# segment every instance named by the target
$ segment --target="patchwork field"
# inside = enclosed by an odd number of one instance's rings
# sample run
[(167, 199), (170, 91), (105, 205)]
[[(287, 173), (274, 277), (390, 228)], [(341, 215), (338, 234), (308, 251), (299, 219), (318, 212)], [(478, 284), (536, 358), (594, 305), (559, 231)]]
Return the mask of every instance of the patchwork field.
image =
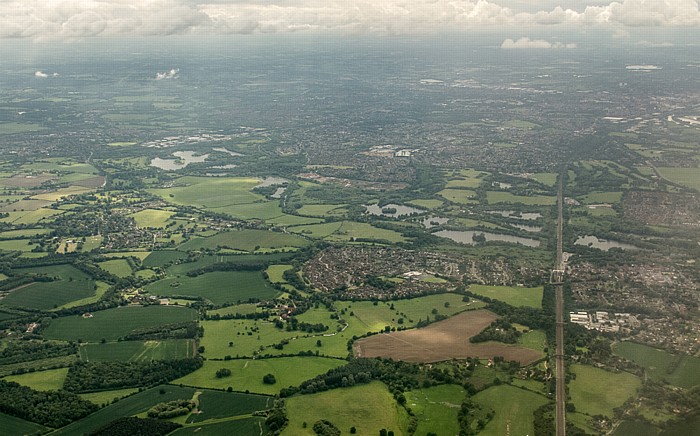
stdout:
[(146, 209), (131, 215), (134, 219), (137, 226), (141, 228), (164, 228), (167, 222), (175, 212), (153, 209)]
[(30, 387), (32, 389), (41, 391), (56, 390), (62, 389), (66, 377), (68, 372), (68, 368), (60, 368), (51, 370), (31, 372), (19, 375), (10, 375), (3, 378), (5, 380), (15, 382), (21, 385)]
[(113, 342), (102, 344), (89, 344), (83, 345), (80, 349), (80, 358), (84, 361), (140, 361), (163, 360), (180, 359), (194, 356), (194, 341), (190, 339), (172, 339), (170, 340), (128, 341)]
[(280, 232), (267, 231), (263, 230), (246, 229), (238, 231), (230, 231), (222, 232), (210, 237), (204, 238), (194, 238), (186, 242), (178, 247), (179, 250), (184, 251), (224, 248), (253, 252), (261, 248), (272, 249), (278, 249), (288, 247), (302, 247), (306, 246), (310, 243), (301, 237)]
[(92, 317), (86, 318), (77, 315), (55, 319), (44, 331), (45, 337), (51, 339), (98, 342), (102, 339), (115, 340), (132, 332), (133, 330), (173, 323), (197, 320), (197, 312), (190, 308), (167, 306), (133, 306), (129, 307), (122, 307), (95, 312)]
[(645, 345), (628, 342), (621, 342), (614, 345), (614, 352), (619, 355), (638, 364), (646, 369), (649, 376), (654, 380), (661, 381), (677, 386), (685, 388), (689, 388), (700, 384), (700, 358), (684, 355), (673, 355), (662, 350)]
[(21, 435), (40, 434), (45, 432), (48, 428), (38, 424), (8, 415), (0, 412), (0, 428), (6, 435)]
[(228, 303), (245, 302), (252, 298), (256, 298), (262, 300), (272, 298), (279, 294), (263, 277), (262, 272), (256, 271), (216, 271), (193, 277), (186, 276), (164, 279), (153, 283), (144, 288), (151, 294), (167, 297), (174, 296), (190, 296), (201, 297), (219, 305)]
[(497, 191), (487, 191), (487, 201), (489, 204), (502, 203), (519, 203), (527, 205), (552, 205), (556, 204), (556, 197), (554, 196), (535, 195), (531, 196), (523, 196), (515, 195), (509, 192)]
[(115, 259), (102, 262), (98, 264), (101, 268), (110, 273), (118, 277), (125, 277), (130, 276), (133, 272), (128, 262), (124, 259)]
[[(282, 433), (283, 436), (314, 436), (313, 423), (321, 419), (328, 419), (341, 430), (342, 434), (350, 434), (350, 427), (355, 427), (358, 435), (377, 435), (381, 429), (392, 430), (396, 436), (407, 434), (405, 428), (405, 412), (396, 402), (383, 383), (374, 382), (369, 384), (337, 389), (316, 394), (297, 396), (290, 398), (285, 402), (290, 421), (288, 425)], [(307, 422), (307, 426), (302, 425)]]
[(476, 310), (461, 313), (445, 320), (434, 323), (424, 328), (376, 335), (361, 339), (354, 344), (354, 353), (356, 357), (385, 357), (413, 362), (433, 362), (470, 357), (489, 358), (496, 356), (502, 356), (507, 360), (513, 360), (518, 361), (522, 364), (528, 364), (538, 359), (542, 353), (520, 346), (503, 344), (494, 342), (480, 343), (469, 343), (468, 338), (477, 334), (498, 317), (494, 313), (484, 310)]
[(700, 190), (700, 177), (698, 177), (699, 169), (697, 168), (681, 168), (663, 167), (659, 167), (658, 170), (661, 176), (673, 182), (693, 189)]
[(2, 301), (5, 305), (16, 307), (25, 307), (45, 310), (60, 306), (70, 302), (95, 295), (95, 282), (83, 272), (70, 265), (54, 265), (42, 267), (16, 269), (14, 273), (43, 275), (54, 278), (56, 280), (36, 282), (18, 288), (9, 293)]
[(289, 231), (305, 235), (309, 237), (323, 239), (334, 242), (344, 242), (355, 241), (356, 239), (365, 240), (375, 240), (379, 241), (384, 240), (394, 243), (401, 242), (405, 242), (406, 238), (399, 233), (392, 230), (382, 229), (373, 226), (367, 223), (362, 223), (350, 221), (328, 223), (294, 227), (289, 229)]

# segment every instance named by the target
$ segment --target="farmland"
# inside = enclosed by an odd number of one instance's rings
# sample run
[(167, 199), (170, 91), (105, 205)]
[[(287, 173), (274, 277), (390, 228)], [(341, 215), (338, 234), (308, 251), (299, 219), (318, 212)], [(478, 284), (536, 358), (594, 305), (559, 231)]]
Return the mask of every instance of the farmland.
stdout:
[(53, 320), (44, 333), (47, 338), (62, 340), (80, 340), (88, 342), (97, 342), (102, 339), (115, 340), (132, 332), (133, 330), (173, 323), (196, 320), (197, 314), (195, 310), (179, 307), (147, 306), (149, 307), (124, 307), (95, 312), (92, 317), (72, 316)]
[[(217, 389), (225, 389), (230, 386), (236, 391), (249, 391), (255, 393), (275, 395), (281, 388), (298, 385), (304, 381), (310, 379), (331, 369), (346, 364), (344, 360), (315, 357), (283, 357), (281, 358), (255, 359), (236, 359), (225, 361), (219, 361), (207, 360), (202, 368), (184, 377), (174, 381), (173, 383)], [(216, 371), (222, 368), (231, 369), (232, 376), (220, 378), (216, 377)], [(273, 385), (263, 383), (262, 379), (265, 374), (273, 374), (277, 382)]]
[(696, 357), (684, 355), (672, 355), (665, 351), (640, 344), (629, 342), (622, 342), (615, 345), (614, 349), (615, 353), (638, 364), (646, 369), (648, 375), (653, 379), (686, 388), (690, 388), (700, 384), (700, 359)]
[(626, 400), (634, 395), (641, 382), (637, 377), (628, 373), (614, 373), (601, 369), (577, 364), (571, 366), (572, 373), (575, 377), (570, 381), (570, 392), (571, 398), (578, 411), (592, 416), (596, 415), (613, 416), (613, 409), (622, 405)]
[(533, 411), (550, 401), (544, 396), (508, 385), (501, 385), (488, 388), (474, 396), (472, 400), (485, 407), (495, 411), (494, 417), (478, 434), (498, 436), (508, 434), (526, 435), (534, 433), (533, 420)]
[(432, 362), (472, 356), (483, 358), (491, 358), (495, 356), (502, 356), (507, 360), (515, 360), (525, 364), (530, 363), (538, 359), (541, 355), (537, 351), (517, 346), (509, 346), (497, 343), (470, 343), (464, 339), (474, 336), (498, 317), (491, 312), (483, 310), (477, 310), (462, 313), (446, 320), (434, 323), (424, 328), (371, 336), (356, 342), (354, 347), (355, 355), (361, 357), (390, 357), (394, 359), (415, 362)]
[(194, 238), (180, 246), (179, 250), (183, 251), (224, 248), (253, 252), (261, 248), (270, 249), (279, 249), (289, 247), (303, 247), (308, 245), (308, 241), (295, 235), (291, 235), (280, 232), (274, 232), (250, 229), (238, 231), (228, 231), (219, 233), (213, 236), (202, 238)]
[(425, 434), (429, 432), (433, 432), (438, 434), (455, 435), (459, 433), (458, 414), (459, 408), (465, 397), (466, 393), (462, 387), (448, 384), (411, 391), (406, 394), (407, 404), (418, 418), (418, 425), (416, 430), (416, 434)]
[(158, 281), (146, 287), (146, 290), (152, 294), (166, 297), (173, 296), (189, 296), (205, 298), (215, 304), (229, 304), (246, 301), (252, 298), (261, 299), (273, 298), (279, 291), (274, 290), (258, 271), (218, 271), (204, 274), (194, 277), (187, 276), (170, 278)]
[(63, 388), (64, 381), (68, 372), (68, 368), (59, 368), (50, 370), (26, 373), (26, 374), (6, 376), (3, 380), (15, 382), (33, 389), (43, 391), (54, 390), (58, 390)]
[(80, 349), (80, 356), (82, 361), (114, 361), (112, 360), (135, 361), (166, 360), (193, 357), (194, 347), (192, 340), (184, 339), (170, 339), (172, 340), (129, 341), (112, 342), (103, 344), (89, 344), (83, 345)]
[(50, 309), (80, 299), (89, 297), (95, 294), (95, 283), (91, 278), (71, 265), (56, 265), (39, 268), (23, 268), (15, 271), (20, 274), (41, 274), (56, 279), (46, 282), (34, 282), (29, 285), (13, 291), (1, 301), (8, 306)]
[(525, 306), (529, 307), (540, 308), (542, 304), (542, 299), (543, 287), (541, 286), (532, 288), (522, 287), (496, 286), (491, 286), (472, 284), (469, 288), (470, 291), (476, 294), (501, 301), (514, 306)]

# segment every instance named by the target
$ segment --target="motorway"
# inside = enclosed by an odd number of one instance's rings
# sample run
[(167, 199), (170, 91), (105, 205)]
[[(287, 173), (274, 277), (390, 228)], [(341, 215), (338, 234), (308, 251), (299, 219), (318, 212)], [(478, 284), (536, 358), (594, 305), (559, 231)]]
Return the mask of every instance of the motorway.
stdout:
[(552, 271), (551, 280), (555, 287), (556, 309), (556, 345), (555, 358), (556, 380), (556, 436), (564, 436), (566, 433), (566, 412), (565, 408), (566, 400), (566, 393), (564, 357), (564, 314), (563, 279), (565, 267), (563, 257), (563, 186), (565, 173), (563, 171), (559, 179), (559, 185), (557, 197), (558, 216), (557, 227), (556, 264), (555, 269)]

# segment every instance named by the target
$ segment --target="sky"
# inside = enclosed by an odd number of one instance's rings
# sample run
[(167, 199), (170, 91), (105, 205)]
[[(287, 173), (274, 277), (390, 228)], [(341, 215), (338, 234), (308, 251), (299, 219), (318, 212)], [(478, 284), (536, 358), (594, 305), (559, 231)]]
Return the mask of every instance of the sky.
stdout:
[(530, 39), (527, 32), (545, 29), (592, 29), (609, 31), (612, 36), (626, 37), (632, 29), (647, 28), (686, 29), (693, 32), (700, 29), (699, 0), (620, 0), (616, 1), (590, 0), (208, 0), (0, 0), (0, 39), (59, 40), (75, 40), (94, 37), (250, 34), (301, 32), (313, 33), (333, 32), (343, 34), (410, 35), (446, 32), (466, 32), (485, 29), (507, 29), (516, 31), (507, 48), (529, 47), (554, 48), (567, 48), (567, 44), (545, 46), (541, 40)]

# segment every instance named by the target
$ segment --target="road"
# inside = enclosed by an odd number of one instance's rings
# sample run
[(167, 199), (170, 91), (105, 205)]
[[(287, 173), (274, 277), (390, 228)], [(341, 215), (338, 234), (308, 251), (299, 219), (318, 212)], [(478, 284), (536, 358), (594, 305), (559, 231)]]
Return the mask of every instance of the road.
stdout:
[(559, 179), (559, 185), (557, 197), (558, 216), (557, 227), (556, 264), (554, 271), (552, 273), (552, 282), (555, 286), (556, 312), (556, 350), (555, 359), (556, 381), (556, 436), (565, 436), (566, 432), (566, 412), (565, 408), (566, 400), (566, 394), (564, 356), (564, 312), (563, 279), (565, 266), (563, 258), (563, 190), (564, 178), (566, 173), (562, 172)]

